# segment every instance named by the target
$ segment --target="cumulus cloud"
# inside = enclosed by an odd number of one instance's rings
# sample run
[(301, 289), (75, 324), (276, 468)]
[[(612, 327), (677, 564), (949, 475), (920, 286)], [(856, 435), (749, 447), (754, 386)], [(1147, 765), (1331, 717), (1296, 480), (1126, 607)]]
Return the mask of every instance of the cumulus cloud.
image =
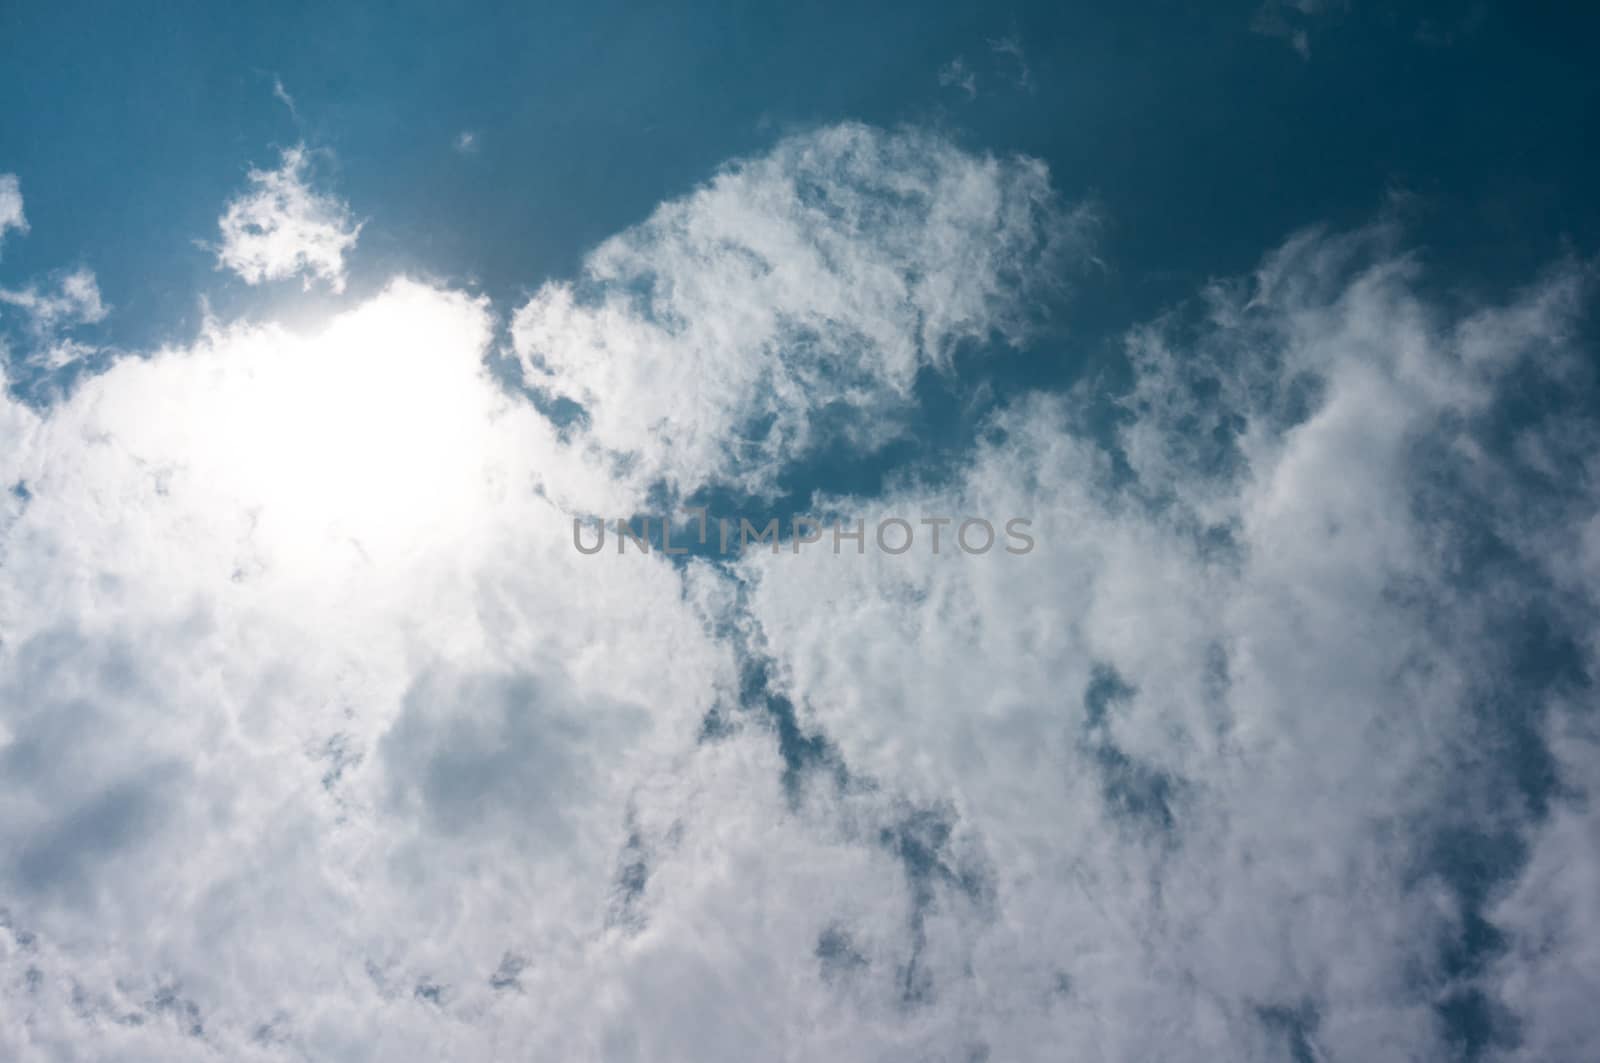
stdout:
[(320, 278), (336, 292), (342, 291), (346, 281), (345, 257), (355, 246), (363, 224), (354, 220), (346, 204), (333, 195), (314, 189), (310, 182), (311, 153), (303, 144), (283, 151), (276, 170), (250, 169), (248, 190), (230, 202), (219, 219), (221, 242), (216, 248), (217, 265), (238, 274), (248, 285), (301, 276), (308, 290), (313, 278)]
[(516, 312), (511, 330), (529, 384), (582, 405), (591, 441), (625, 458), (639, 484), (661, 481), (680, 493), (719, 483), (755, 493), (768, 489), (777, 470), (815, 446), (821, 420), (868, 452), (894, 435), (920, 370), (947, 368), (959, 346), (992, 340), (1022, 341), (1039, 300), (1082, 256), (1090, 213), (1061, 205), (1040, 162), (972, 155), (930, 134), (844, 125), (785, 140), (768, 155), (734, 163), (694, 194), (662, 205), (646, 222), (603, 243), (587, 258), (580, 280), (548, 284)]
[[(216, 327), (192, 346), (119, 361), (44, 413), (6, 403), (0, 480), (12, 486), (0, 515), (0, 772), (4, 822), (5, 1053), (23, 1059), (55, 1042), (128, 1058), (436, 1055), (456, 1041), (437, 1016), (514, 1007), (490, 982), (510, 953), (573, 965), (604, 936), (630, 795), (691, 741), (727, 670), (668, 566), (581, 568), (553, 502), (564, 480), (594, 477), (528, 406), (509, 403), (482, 371), (490, 328), (482, 302), (402, 282), (308, 337), (247, 323)], [(520, 978), (530, 993), (544, 993), (561, 974), (543, 965)], [(452, 907), (465, 897), (476, 914), (465, 925)], [(393, 1006), (412, 1019), (378, 1021)]]
[[(971, 157), (936, 139), (845, 127), (785, 142), (597, 250), (580, 280), (543, 289), (517, 315), (515, 341), (531, 383), (583, 403), (588, 423), (559, 429), (488, 376), (494, 317), (486, 300), (404, 279), (303, 334), (251, 321), (211, 322), (193, 343), (120, 358), (42, 411), (0, 397), (0, 1013), (0, 1054), (18, 1058), (423, 1060), (524, 1054), (571, 1059), (1350, 1059), (1562, 1054), (1592, 1037), (1581, 990), (1595, 983), (1593, 731), (1585, 701), (1600, 644), (1600, 513), (1590, 367), (1576, 334), (1591, 278), (1567, 263), (1494, 306), (1442, 309), (1391, 229), (1296, 235), (1247, 276), (1128, 334), (1130, 386), (1026, 396), (1000, 411), (948, 482), (899, 486), (881, 499), (820, 499), (842, 517), (1031, 516), (1032, 554), (761, 552), (729, 565), (573, 551), (573, 512), (625, 512), (647, 482), (766, 484), (785, 451), (834, 429), (872, 446), (872, 431), (818, 411), (880, 413), (910, 401), (902, 383), (980, 337), (1026, 335), (1037, 262), (1070, 260), (1072, 226), (1033, 164)], [(753, 448), (730, 445), (754, 418), (774, 422)]]
[(29, 228), (24, 212), (19, 178), (14, 174), (0, 174), (0, 244), (2, 246), (7, 232), (13, 230), (26, 234)]
[[(1038, 1045), (1063, 1044), (1099, 1058), (1445, 1058), (1478, 1035), (1477, 1051), (1515, 1045), (1522, 1022), (1527, 1059), (1587, 1042), (1589, 1025), (1573, 1005), (1596, 976), (1583, 884), (1596, 848), (1592, 810), (1571, 802), (1542, 819), (1541, 724), (1593, 674), (1600, 607), (1594, 583), (1571, 579), (1560, 559), (1591, 536), (1600, 500), (1587, 455), (1598, 433), (1579, 403), (1555, 404), (1502, 441), (1519, 390), (1586, 372), (1574, 337), (1586, 276), (1563, 268), (1507, 304), (1453, 319), (1417, 295), (1418, 269), (1383, 228), (1348, 235), (1302, 234), (1268, 259), (1257, 277), (1211, 290), (1198, 309), (1135, 331), (1129, 341), (1137, 376), (1113, 441), (1091, 433), (1093, 394), (1034, 398), (1000, 414), (967, 472), (951, 487), (824, 504), (851, 516), (1032, 516), (1039, 548), (1026, 557), (918, 551), (903, 556), (757, 553), (744, 562), (760, 643), (808, 732), (828, 736), (851, 769), (918, 802), (947, 801), (982, 842), (994, 880), (996, 917), (947, 939), (931, 1022), (950, 1040), (980, 1040), (998, 1058), (1038, 1058)], [(1526, 654), (1587, 646), (1571, 674)], [(1515, 929), (1516, 946), (1498, 960), (1490, 920)], [(1531, 475), (1533, 454), (1568, 472), (1562, 479)], [(1520, 880), (1515, 838), (1539, 838)], [(1556, 648), (1528, 649), (1530, 625)]]

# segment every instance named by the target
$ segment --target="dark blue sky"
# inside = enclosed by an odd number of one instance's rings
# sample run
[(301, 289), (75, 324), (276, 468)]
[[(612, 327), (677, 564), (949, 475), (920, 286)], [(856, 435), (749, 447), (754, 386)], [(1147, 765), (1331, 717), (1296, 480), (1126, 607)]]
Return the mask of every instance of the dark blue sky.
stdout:
[[(1080, 353), (1193, 290), (1197, 280), (1240, 272), (1296, 226), (1369, 220), (1394, 191), (1410, 193), (1410, 231), (1445, 284), (1496, 285), (1523, 278), (1565, 251), (1591, 256), (1600, 243), (1594, 78), (1584, 76), (1597, 19), (1572, 7), (1460, 2), (1355, 4), (1302, 19), (1309, 55), (1262, 31), (1257, 3), (1094, 5), (861, 4), (699, 5), (694, 13), (641, 12), (610, 4), (485, 6), (270, 4), (243, 15), (231, 5), (6, 4), (0, 15), (0, 169), (20, 174), (33, 233), (7, 241), (0, 283), (77, 263), (93, 267), (113, 311), (99, 338), (132, 349), (193, 334), (199, 293), (223, 311), (273, 296), (218, 273), (200, 241), (214, 239), (217, 214), (251, 164), (272, 165), (276, 147), (303, 141), (326, 150), (333, 185), (368, 222), (351, 273), (357, 294), (400, 269), (480, 283), (499, 302), (573, 270), (585, 249), (694, 185), (730, 157), (763, 149), (786, 130), (844, 119), (939, 126), (970, 147), (1042, 157), (1066, 197), (1092, 196), (1104, 207), (1103, 273), (1081, 281), (1071, 349)], [(976, 78), (977, 97), (939, 83), (939, 70), (959, 55)], [(1010, 37), (1022, 46), (1029, 84), (1018, 85), (1019, 63), (989, 42)], [(298, 122), (272, 93), (275, 77), (296, 100)], [(461, 131), (475, 134), (475, 153), (453, 150)]]

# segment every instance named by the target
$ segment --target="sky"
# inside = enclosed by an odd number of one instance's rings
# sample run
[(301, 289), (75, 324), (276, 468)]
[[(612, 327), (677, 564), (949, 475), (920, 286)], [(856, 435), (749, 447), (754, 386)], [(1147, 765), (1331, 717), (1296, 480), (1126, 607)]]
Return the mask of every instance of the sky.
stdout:
[(1591, 15), (1553, 5), (1255, 0), (1207, 5), (713, 4), (643, 13), (626, 5), (0, 4), (0, 1056), (22, 1060), (1427, 1060), (1580, 1060), (1600, 1041), (1600, 717), (1600, 385), (1593, 303), (1600, 238)]

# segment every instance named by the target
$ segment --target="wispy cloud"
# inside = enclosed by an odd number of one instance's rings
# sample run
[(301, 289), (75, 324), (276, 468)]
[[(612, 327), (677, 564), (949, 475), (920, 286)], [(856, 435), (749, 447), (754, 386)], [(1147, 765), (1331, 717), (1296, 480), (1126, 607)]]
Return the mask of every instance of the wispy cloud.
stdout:
[(215, 248), (218, 267), (233, 271), (250, 285), (302, 275), (307, 289), (316, 277), (338, 292), (346, 286), (345, 257), (355, 246), (363, 224), (353, 219), (347, 205), (334, 195), (314, 189), (310, 182), (311, 154), (303, 144), (283, 151), (276, 170), (251, 169), (248, 176), (249, 188), (229, 203), (219, 220), (221, 243)]
[(300, 121), (300, 116), (294, 99), (288, 91), (280, 77), (274, 76), (273, 81), (273, 94), (276, 99), (283, 103), (288, 110), (293, 121), (298, 125)]
[(8, 231), (15, 231), (26, 234), (29, 228), (24, 212), (24, 207), (19, 178), (14, 174), (0, 174), (0, 248)]
[(102, 300), (94, 272), (85, 268), (81, 268), (56, 276), (53, 290), (32, 285), (20, 290), (0, 289), (0, 301), (25, 311), (32, 330), (40, 334), (48, 334), (64, 326), (98, 322), (106, 316), (107, 309)]
[(55, 275), (46, 285), (31, 284), (19, 289), (0, 288), (0, 304), (19, 310), (25, 322), (25, 357), (30, 364), (49, 370), (57, 370), (81, 360), (96, 349), (67, 335), (74, 327), (101, 322), (110, 311), (102, 299), (95, 273), (82, 267)]
[(1014, 32), (1003, 37), (989, 40), (989, 45), (992, 52), (1003, 60), (1008, 60), (1011, 66), (1010, 77), (1014, 85), (1023, 91), (1032, 92), (1034, 88), (1032, 68), (1029, 66), (1019, 33)]
[(976, 76), (967, 66), (964, 57), (957, 56), (939, 70), (938, 81), (941, 86), (955, 88), (965, 93), (969, 100), (976, 98), (978, 90)]
[(1347, 9), (1347, 0), (1263, 0), (1252, 17), (1251, 31), (1265, 36), (1283, 38), (1304, 59), (1310, 59), (1310, 44), (1312, 30), (1342, 14)]

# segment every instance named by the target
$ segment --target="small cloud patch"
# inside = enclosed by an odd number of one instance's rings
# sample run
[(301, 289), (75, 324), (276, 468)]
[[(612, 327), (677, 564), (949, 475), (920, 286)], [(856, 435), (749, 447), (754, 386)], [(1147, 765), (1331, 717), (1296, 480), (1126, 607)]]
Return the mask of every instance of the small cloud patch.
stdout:
[(353, 220), (347, 204), (333, 195), (315, 190), (309, 182), (310, 154), (303, 144), (283, 151), (279, 168), (272, 170), (251, 169), (248, 190), (228, 204), (219, 221), (222, 240), (216, 248), (218, 267), (234, 271), (249, 285), (300, 276), (308, 290), (314, 277), (322, 279), (336, 292), (342, 292), (346, 282), (345, 257), (356, 244), (363, 223)]

